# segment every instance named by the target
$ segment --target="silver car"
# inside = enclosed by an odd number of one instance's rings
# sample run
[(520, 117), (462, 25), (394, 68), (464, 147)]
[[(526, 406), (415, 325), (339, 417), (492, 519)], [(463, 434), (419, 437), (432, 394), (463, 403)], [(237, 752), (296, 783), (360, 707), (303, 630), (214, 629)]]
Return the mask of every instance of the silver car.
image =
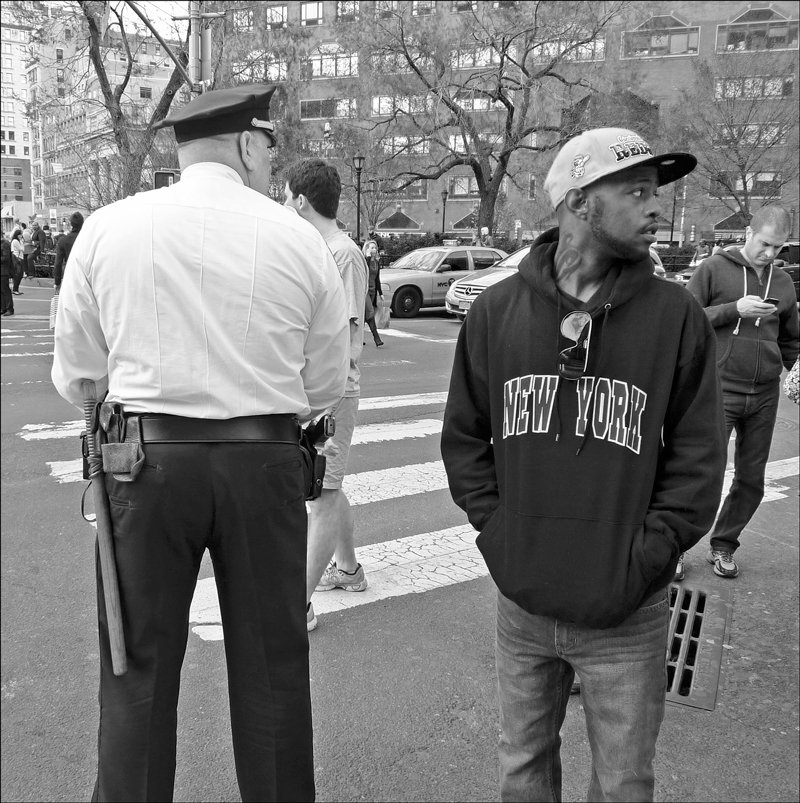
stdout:
[(447, 312), (463, 321), (475, 298), (486, 288), (516, 273), (520, 263), (530, 250), (530, 245), (526, 245), (506, 257), (487, 270), (483, 270), (452, 285), (446, 294), (445, 301)]
[[(446, 295), (445, 300), (447, 312), (463, 321), (475, 298), (485, 289), (516, 273), (521, 262), (530, 250), (530, 245), (525, 245), (490, 268), (461, 280), (451, 286)], [(654, 268), (654, 274), (665, 279), (665, 271), (657, 250), (651, 246), (650, 253)]]
[(508, 255), (498, 248), (470, 246), (442, 246), (421, 248), (406, 254), (387, 268), (381, 270), (381, 287), (384, 297), (391, 300), (391, 310), (397, 318), (408, 318), (416, 316), (420, 308), (444, 305), (446, 292), (456, 280), (475, 275), (476, 271), (489, 267)]

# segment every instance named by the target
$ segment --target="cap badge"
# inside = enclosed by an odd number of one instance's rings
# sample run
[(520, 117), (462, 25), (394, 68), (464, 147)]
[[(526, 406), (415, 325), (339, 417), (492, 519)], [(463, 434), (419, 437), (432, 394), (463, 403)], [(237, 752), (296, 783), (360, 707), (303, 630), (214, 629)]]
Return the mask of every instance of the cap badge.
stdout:
[(615, 156), (617, 163), (636, 156), (643, 155), (652, 155), (652, 151), (649, 145), (639, 137), (628, 135), (617, 137), (619, 144), (613, 144), (608, 147)]
[(590, 158), (590, 155), (577, 155), (572, 162), (572, 168), (570, 174), (571, 178), (581, 178), (585, 172), (585, 166)]

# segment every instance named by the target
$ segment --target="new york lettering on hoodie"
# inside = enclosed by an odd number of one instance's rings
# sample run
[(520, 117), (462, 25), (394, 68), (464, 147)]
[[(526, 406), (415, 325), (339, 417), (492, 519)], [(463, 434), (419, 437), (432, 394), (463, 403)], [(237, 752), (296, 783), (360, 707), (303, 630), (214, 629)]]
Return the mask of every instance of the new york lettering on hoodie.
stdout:
[(719, 499), (726, 458), (724, 423), (712, 328), (701, 308), (681, 286), (653, 277), (651, 261), (614, 264), (588, 309), (594, 321), (586, 375), (578, 381), (563, 380), (558, 373), (558, 352), (572, 344), (560, 335), (560, 322), (569, 311), (586, 307), (558, 292), (553, 276), (553, 261), (558, 243), (557, 228), (538, 238), (517, 274), (484, 291), (474, 303), (459, 335), (442, 435), (442, 453), (453, 498), (480, 532), (477, 543), (500, 592), (529, 612), (594, 627), (612, 627), (625, 619), (647, 598), (670, 583), (679, 554), (698, 542), (712, 525)]

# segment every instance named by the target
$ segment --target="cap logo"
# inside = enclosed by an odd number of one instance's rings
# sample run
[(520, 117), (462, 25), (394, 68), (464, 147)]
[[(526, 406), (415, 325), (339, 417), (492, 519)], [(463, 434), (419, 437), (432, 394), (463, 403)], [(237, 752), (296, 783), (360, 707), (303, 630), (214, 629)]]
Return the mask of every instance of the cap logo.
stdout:
[(642, 139), (634, 135), (622, 135), (617, 138), (619, 144), (613, 144), (608, 147), (615, 156), (617, 163), (636, 156), (645, 155), (652, 155), (652, 151), (649, 145)]
[(590, 158), (590, 155), (577, 155), (572, 162), (572, 168), (569, 175), (573, 178), (582, 178), (585, 172), (585, 166)]

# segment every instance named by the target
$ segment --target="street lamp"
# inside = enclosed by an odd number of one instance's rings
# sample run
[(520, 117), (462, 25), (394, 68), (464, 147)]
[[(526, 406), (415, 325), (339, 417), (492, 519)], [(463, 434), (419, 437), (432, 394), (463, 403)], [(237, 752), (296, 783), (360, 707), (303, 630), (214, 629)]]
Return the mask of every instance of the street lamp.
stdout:
[(361, 174), (366, 160), (364, 156), (357, 155), (353, 157), (353, 165), (356, 172), (357, 186), (357, 219), (356, 242), (360, 245), (361, 239)]
[(441, 193), (442, 203), (442, 237), (444, 237), (445, 229), (445, 215), (446, 205), (447, 199), (449, 194), (447, 189), (443, 189)]

